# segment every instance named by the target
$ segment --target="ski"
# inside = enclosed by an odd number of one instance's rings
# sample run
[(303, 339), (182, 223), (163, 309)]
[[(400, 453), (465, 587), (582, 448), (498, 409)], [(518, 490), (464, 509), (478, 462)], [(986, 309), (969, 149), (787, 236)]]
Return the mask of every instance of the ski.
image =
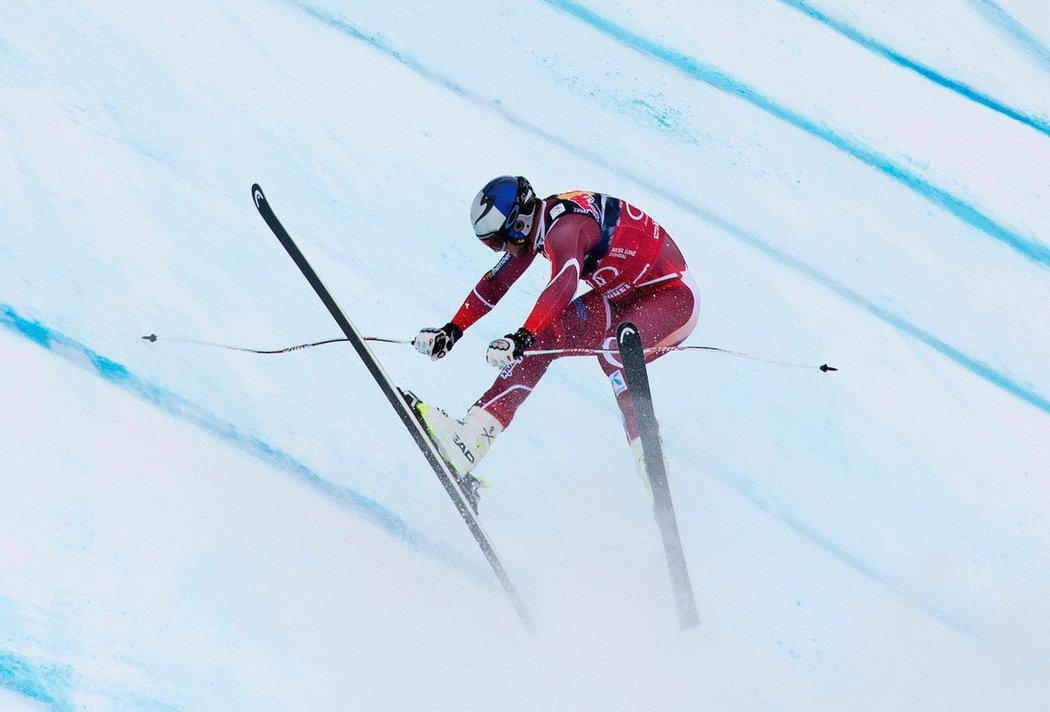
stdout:
[(657, 422), (653, 405), (640, 332), (634, 324), (625, 321), (618, 326), (617, 339), (627, 385), (638, 422), (645, 464), (653, 494), (655, 518), (661, 533), (673, 590), (680, 627), (684, 630), (699, 625), (699, 619), (681, 542), (667, 478)]
[(264, 220), (322, 301), (377, 383), (447, 492), (491, 567), (522, 622), (528, 629), (532, 628), (531, 619), (522, 599), (510, 579), (489, 537), (484, 530), (457, 482), (399, 391), (376, 358), (360, 333), (337, 304), (273, 211), (259, 185), (252, 185), (253, 201)]

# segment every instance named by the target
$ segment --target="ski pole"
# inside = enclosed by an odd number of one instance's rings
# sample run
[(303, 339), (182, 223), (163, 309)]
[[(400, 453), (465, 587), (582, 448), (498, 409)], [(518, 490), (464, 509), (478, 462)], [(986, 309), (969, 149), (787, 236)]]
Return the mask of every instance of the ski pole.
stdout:
[[(334, 343), (347, 342), (347, 338), (336, 338), (301, 344), (275, 349), (259, 349), (184, 338), (160, 337), (152, 333), (141, 338), (152, 343), (159, 341), (190, 344), (243, 352), (268, 355), (281, 354)], [(682, 345), (667, 347), (651, 347), (643, 350), (647, 353), (665, 353), (675, 351), (706, 351), (719, 353), (753, 361), (786, 367), (811, 370), (819, 370), (823, 372), (838, 371), (836, 367), (825, 364), (819, 366), (781, 361), (754, 356), (746, 353), (713, 346), (691, 345)], [(614, 349), (548, 349), (525, 351), (525, 356), (555, 355), (576, 356), (611, 354), (619, 353)], [(364, 337), (364, 341), (412, 345), (411, 340), (376, 337)]]
[[(159, 337), (155, 334), (149, 334), (141, 338), (152, 343), (160, 341), (191, 344), (236, 351), (268, 355), (287, 353), (313, 347), (340, 342), (348, 342), (348, 338), (334, 338), (315, 342), (305, 343), (277, 349), (261, 349), (231, 345), (192, 339), (168, 337)], [(364, 341), (404, 344), (411, 344), (411, 340), (401, 340), (376, 337), (364, 337)]]
[[(642, 349), (646, 353), (664, 353), (676, 351), (690, 351), (690, 350), (715, 352), (773, 365), (803, 369), (814, 369), (826, 372), (839, 370), (827, 364), (818, 366), (774, 360), (754, 356), (741, 352), (712, 346), (690, 345), (678, 345), (680, 346), (652, 347)], [(618, 354), (617, 349), (552, 349), (548, 350), (534, 350), (525, 352), (525, 356), (548, 355), (585, 355)]]

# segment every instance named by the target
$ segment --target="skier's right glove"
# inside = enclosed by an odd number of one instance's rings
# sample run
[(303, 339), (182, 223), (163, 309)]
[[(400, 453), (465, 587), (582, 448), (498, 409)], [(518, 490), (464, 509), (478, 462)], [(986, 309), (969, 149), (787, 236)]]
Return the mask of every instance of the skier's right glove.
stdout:
[(462, 337), (463, 332), (455, 323), (450, 322), (439, 328), (423, 328), (412, 341), (414, 347), (421, 353), (436, 361), (449, 353), (458, 339)]

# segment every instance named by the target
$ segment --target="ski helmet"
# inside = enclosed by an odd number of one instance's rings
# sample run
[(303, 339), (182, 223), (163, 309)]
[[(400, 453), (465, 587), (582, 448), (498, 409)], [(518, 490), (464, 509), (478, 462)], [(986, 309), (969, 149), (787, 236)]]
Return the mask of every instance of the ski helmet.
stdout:
[(505, 242), (521, 245), (527, 238), (532, 226), (532, 204), (536, 198), (529, 182), (522, 176), (500, 176), (488, 182), (476, 196), (471, 207), (471, 219), (475, 233), (481, 241), (495, 251), (502, 250)]

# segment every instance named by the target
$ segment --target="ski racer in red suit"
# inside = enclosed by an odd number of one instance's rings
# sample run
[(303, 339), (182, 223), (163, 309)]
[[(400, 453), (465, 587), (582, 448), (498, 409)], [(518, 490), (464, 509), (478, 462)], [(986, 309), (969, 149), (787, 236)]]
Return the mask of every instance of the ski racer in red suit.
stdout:
[[(588, 349), (612, 349), (596, 358), (611, 382), (623, 419), (625, 431), (637, 461), (642, 462), (638, 426), (616, 350), (616, 326), (627, 320), (639, 327), (645, 348), (678, 345), (694, 330), (700, 303), (698, 288), (677, 245), (663, 227), (645, 213), (624, 201), (601, 193), (575, 191), (538, 200), (524, 177), (502, 176), (491, 180), (474, 199), (470, 213), (478, 239), (493, 250), (505, 254), (478, 282), (446, 326), (422, 329), (412, 342), (419, 351), (435, 360), (444, 357), (466, 330), (491, 310), (539, 255), (551, 262), (551, 277), (521, 329), (491, 342), (485, 355), (489, 364), (502, 370), (496, 380), (460, 421), (408, 394), (409, 399), (476, 510), (480, 481), (470, 474), (497, 436), (505, 429), (558, 354), (529, 354), (533, 351)], [(581, 279), (592, 289), (573, 299)], [(651, 361), (663, 352), (653, 352), (645, 357)]]

